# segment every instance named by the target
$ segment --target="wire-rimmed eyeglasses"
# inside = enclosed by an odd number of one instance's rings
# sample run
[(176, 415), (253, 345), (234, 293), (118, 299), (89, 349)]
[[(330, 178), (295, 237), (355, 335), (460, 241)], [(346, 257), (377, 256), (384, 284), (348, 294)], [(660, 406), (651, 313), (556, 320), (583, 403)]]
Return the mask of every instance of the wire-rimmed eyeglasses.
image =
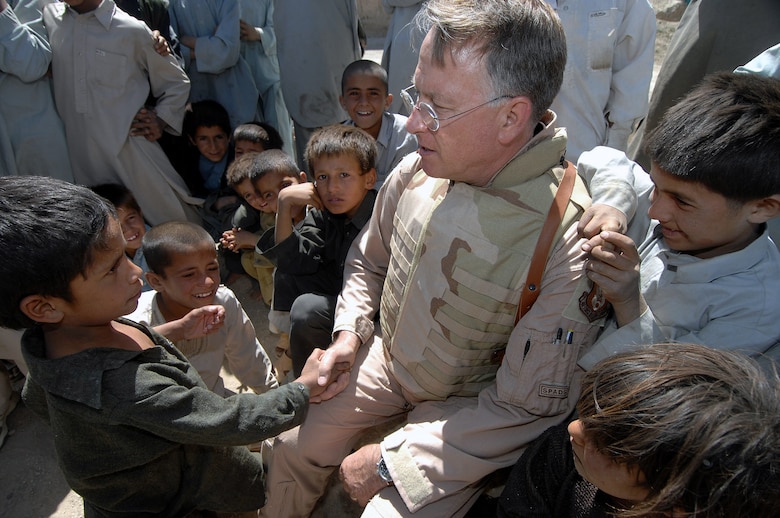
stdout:
[(432, 106), (426, 102), (419, 101), (419, 96), (414, 85), (401, 90), (400, 94), (403, 102), (410, 111), (410, 116), (415, 109), (419, 111), (423, 121), (427, 128), (432, 132), (436, 132), (440, 127), (440, 122), (448, 120), (464, 115), (477, 109), (500, 99), (513, 97), (508, 95), (498, 96), (483, 103), (461, 112), (447, 117), (439, 117)]

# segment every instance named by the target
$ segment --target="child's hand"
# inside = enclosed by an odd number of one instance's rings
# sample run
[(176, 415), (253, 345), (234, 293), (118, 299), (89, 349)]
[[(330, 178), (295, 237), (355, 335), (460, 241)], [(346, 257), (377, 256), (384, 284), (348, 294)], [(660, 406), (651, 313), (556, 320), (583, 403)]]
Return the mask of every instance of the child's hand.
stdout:
[(319, 210), (324, 206), (312, 182), (304, 182), (299, 184), (291, 185), (279, 191), (277, 205), (277, 213), (282, 213), (286, 208), (289, 212), (293, 212), (293, 208), (311, 206)]
[(597, 237), (604, 243), (593, 247), (590, 251), (590, 256), (586, 266), (588, 278), (600, 286), (605, 298), (613, 305), (618, 326), (624, 325), (639, 317), (647, 307), (640, 290), (640, 257), (636, 246), (632, 239), (617, 232), (602, 231)]
[(223, 247), (235, 252), (238, 252), (242, 249), (254, 249), (259, 238), (256, 234), (250, 232), (239, 228), (234, 228), (231, 230), (225, 231), (220, 241)]
[(160, 34), (159, 30), (152, 31), (154, 42), (154, 48), (157, 53), (162, 56), (165, 57), (172, 53), (170, 46), (167, 40)]
[(168, 124), (158, 117), (152, 109), (141, 108), (134, 118), (130, 130), (131, 136), (141, 136), (150, 141), (155, 141), (161, 137), (164, 129)]
[(601, 231), (610, 231), (614, 232), (625, 233), (627, 226), (627, 219), (625, 214), (609, 205), (597, 204), (586, 209), (579, 221), (577, 229), (579, 235), (589, 240), (582, 245), (582, 251), (588, 252), (595, 247), (600, 245), (604, 245), (604, 241), (600, 237)]
[(317, 347), (308, 358), (302, 370), (301, 376), (296, 379), (295, 381), (302, 383), (309, 389), (310, 397), (316, 396), (323, 392), (327, 386), (320, 386), (318, 383), (318, 376), (320, 361), (325, 351)]
[(217, 331), (224, 325), (225, 313), (224, 307), (220, 305), (210, 305), (193, 309), (180, 319), (165, 323), (159, 326), (155, 326), (155, 330), (173, 342), (186, 339), (194, 339), (209, 335)]
[(240, 39), (243, 41), (261, 41), (261, 30), (248, 23), (243, 20), (240, 20)]

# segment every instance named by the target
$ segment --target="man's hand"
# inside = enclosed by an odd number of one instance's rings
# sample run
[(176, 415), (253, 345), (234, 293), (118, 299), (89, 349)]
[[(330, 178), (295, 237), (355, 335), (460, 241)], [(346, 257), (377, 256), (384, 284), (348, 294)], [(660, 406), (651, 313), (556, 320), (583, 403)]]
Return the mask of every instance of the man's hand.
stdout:
[(240, 22), (240, 39), (244, 41), (261, 41), (261, 33), (262, 29), (257, 28), (241, 19)]
[(328, 348), (323, 355), (319, 367), (318, 383), (321, 387), (325, 387), (323, 391), (315, 397), (310, 398), (310, 402), (317, 403), (331, 399), (340, 393), (347, 387), (350, 377), (350, 372), (354, 363), (357, 351), (361, 344), (358, 335), (348, 331), (340, 331), (336, 339)]
[(157, 332), (174, 342), (182, 340), (199, 338), (213, 333), (217, 331), (224, 325), (225, 313), (224, 307), (220, 305), (209, 305), (198, 308), (192, 310), (180, 319), (162, 324), (154, 328)]
[(169, 44), (167, 40), (160, 34), (159, 30), (152, 31), (154, 42), (154, 47), (156, 52), (160, 55), (164, 57), (170, 55), (172, 52)]
[(141, 108), (134, 118), (130, 130), (131, 136), (141, 136), (150, 141), (155, 141), (161, 137), (164, 129), (168, 124), (158, 117), (156, 113), (151, 109)]
[(599, 285), (606, 299), (612, 304), (617, 322), (619, 326), (625, 325), (639, 317), (643, 313), (647, 306), (640, 289), (640, 257), (636, 246), (632, 239), (620, 233), (603, 231), (597, 236), (604, 244), (593, 247), (590, 251), (590, 257), (586, 266), (588, 278)]
[(343, 460), (340, 469), (339, 475), (344, 487), (350, 498), (361, 506), (365, 506), (374, 495), (386, 487), (387, 483), (380, 477), (377, 471), (377, 464), (381, 457), (380, 444), (369, 444), (361, 448)]
[(596, 246), (605, 245), (599, 234), (603, 231), (623, 233), (627, 230), (627, 218), (622, 212), (608, 205), (596, 204), (586, 209), (578, 224), (577, 231), (580, 236), (589, 240), (581, 246), (584, 252), (588, 252)]

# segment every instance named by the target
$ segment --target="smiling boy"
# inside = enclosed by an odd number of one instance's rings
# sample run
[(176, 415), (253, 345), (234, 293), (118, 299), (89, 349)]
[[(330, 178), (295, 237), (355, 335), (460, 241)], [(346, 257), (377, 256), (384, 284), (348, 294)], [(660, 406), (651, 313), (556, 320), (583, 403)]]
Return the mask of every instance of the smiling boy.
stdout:
[[(257, 245), (257, 251), (276, 265), (273, 307), (277, 312), (290, 311), (290, 350), (294, 372), (300, 372), (306, 358), (316, 346), (329, 344), (337, 295), (341, 290), (346, 255), (354, 239), (370, 218), (376, 197), (375, 143), (369, 134), (358, 128), (341, 125), (334, 125), (320, 129), (313, 134), (306, 148), (306, 160), (314, 178), (314, 183), (305, 182), (282, 189), (278, 195), (277, 219), (275, 228), (264, 233)], [(291, 215), (306, 208), (311, 207), (300, 226), (293, 225)]]
[[(272, 372), (271, 363), (263, 347), (257, 339), (254, 327), (238, 300), (230, 289), (220, 284), (220, 274), (215, 245), (208, 233), (199, 226), (184, 222), (168, 222), (153, 228), (144, 237), (144, 247), (149, 269), (147, 280), (154, 290), (141, 296), (136, 310), (128, 318), (154, 327), (181, 319), (193, 309), (215, 304), (224, 307), (224, 326), (208, 336), (171, 338), (177, 347), (197, 370), (209, 388), (219, 394), (229, 394), (220, 375), (220, 370), (225, 360), (237, 379), (256, 393), (262, 393), (279, 385)], [(157, 329), (165, 335), (165, 330)]]
[[(85, 516), (137, 516), (180, 517), (196, 509), (220, 511), (253, 511), (264, 504), (262, 459), (243, 446), (273, 436), (304, 420), (310, 389), (316, 394), (318, 362), (314, 356), (299, 381), (261, 395), (240, 394), (227, 398), (209, 391), (196, 371), (167, 339), (147, 327), (119, 317), (134, 310), (141, 290), (141, 270), (129, 260), (117, 215), (110, 203), (86, 188), (45, 177), (0, 177), (0, 312), (0, 326), (26, 330), (21, 346), (29, 371), (23, 392), (24, 404), (50, 424), (59, 464), (70, 487), (84, 498)], [(25, 261), (18, 261), (19, 249), (25, 250)]]
[(780, 214), (780, 176), (774, 164), (780, 163), (780, 80), (722, 72), (708, 77), (670, 110), (649, 138), (648, 147), (653, 163), (649, 176), (621, 153), (604, 147), (583, 154), (577, 168), (587, 177), (599, 169), (624, 170), (631, 174), (640, 205), (626, 235), (603, 231), (582, 247), (589, 252), (588, 275), (600, 288), (614, 310), (614, 318), (594, 346), (578, 363), (585, 369), (591, 368), (598, 360), (635, 344), (670, 342), (703, 343), (715, 348), (736, 349), (755, 355), (765, 352), (780, 339), (780, 255), (768, 234), (766, 222)]
[(407, 117), (387, 111), (394, 97), (388, 91), (388, 80), (386, 70), (371, 60), (358, 60), (347, 66), (342, 75), (342, 94), (339, 98), (341, 105), (351, 117), (347, 124), (356, 126), (364, 130), (375, 139), (377, 148), (376, 168), (377, 178), (375, 188), (379, 189), (388, 175), (403, 157), (417, 149), (417, 138), (406, 130)]

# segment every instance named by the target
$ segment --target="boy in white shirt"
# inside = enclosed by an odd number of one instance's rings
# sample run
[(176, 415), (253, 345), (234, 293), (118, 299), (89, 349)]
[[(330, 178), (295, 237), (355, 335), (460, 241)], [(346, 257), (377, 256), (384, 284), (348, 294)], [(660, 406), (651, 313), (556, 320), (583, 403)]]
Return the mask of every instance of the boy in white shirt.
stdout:
[(155, 329), (169, 338), (197, 370), (209, 388), (219, 394), (227, 393), (219, 371), (226, 359), (229, 369), (241, 383), (258, 394), (278, 386), (272, 371), (271, 363), (263, 347), (257, 339), (253, 325), (232, 291), (219, 283), (220, 277), (215, 244), (205, 229), (194, 224), (183, 222), (168, 222), (153, 228), (143, 237), (143, 244), (148, 266), (147, 280), (155, 291), (144, 293), (139, 300), (138, 308), (127, 318), (153, 326), (176, 322), (194, 308), (217, 304), (225, 308), (224, 324), (217, 332), (197, 338), (177, 336), (161, 327)]

